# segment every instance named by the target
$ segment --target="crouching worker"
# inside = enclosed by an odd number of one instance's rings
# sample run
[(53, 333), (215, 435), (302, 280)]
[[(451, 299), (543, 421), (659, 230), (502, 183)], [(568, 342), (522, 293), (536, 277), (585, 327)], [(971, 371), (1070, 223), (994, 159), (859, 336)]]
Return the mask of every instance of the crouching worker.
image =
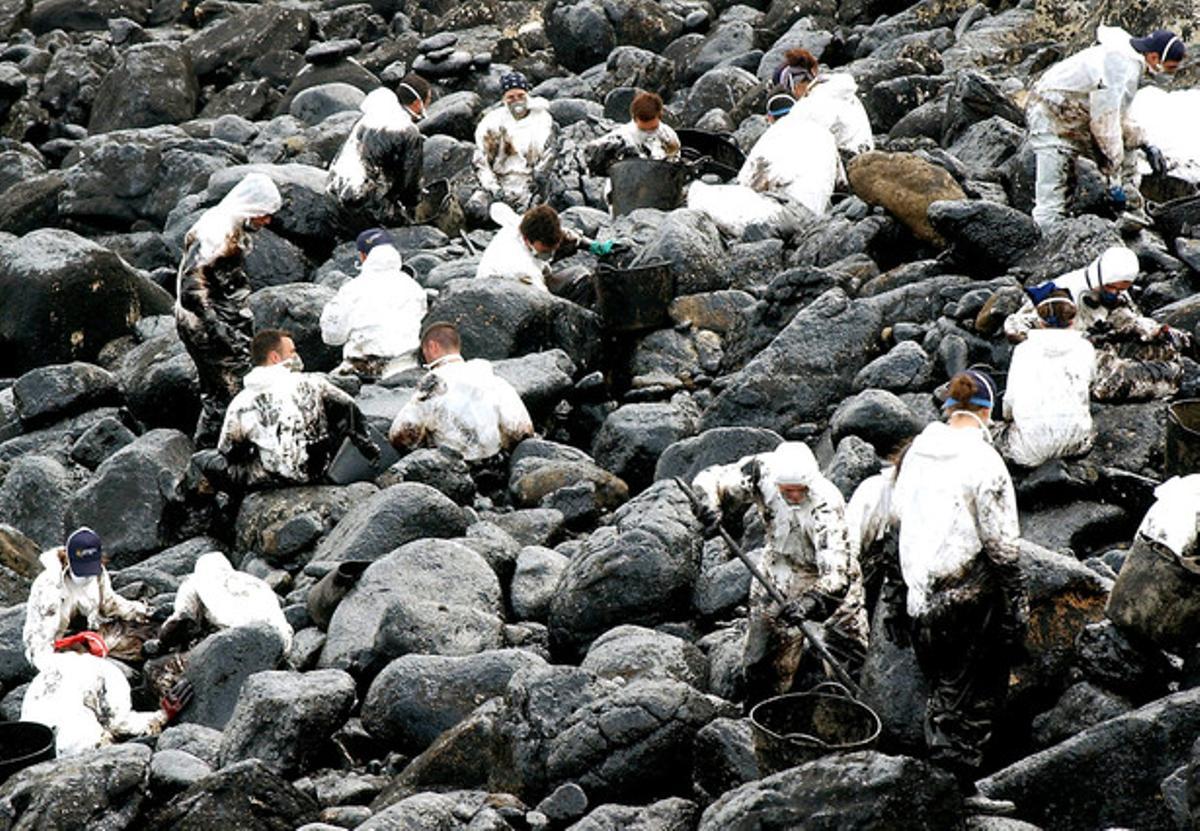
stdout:
[(341, 287), (322, 311), (320, 321), (323, 341), (329, 345), (343, 345), (343, 362), (333, 373), (340, 375), (356, 375), (364, 381), (374, 381), (416, 366), (421, 322), (426, 314), (427, 300), (424, 289), (402, 269), (401, 257), (390, 234), (384, 229), (375, 228), (363, 232), (357, 236), (357, 248), (361, 270), (359, 275)]
[(510, 72), (499, 79), (503, 93), (501, 104), (483, 116), (476, 129), (473, 164), (481, 189), (472, 195), (466, 207), (472, 215), (485, 213), (488, 204), (498, 201), (504, 202), (517, 211), (523, 211), (546, 198), (550, 178), (557, 156), (558, 130), (545, 98), (529, 96), (530, 85), (526, 77), (518, 72)]
[(1018, 517), (1014, 487), (1001, 456), (991, 447), (988, 423), (995, 398), (995, 384), (986, 374), (972, 370), (952, 377), (945, 407), (949, 420), (928, 425), (913, 441), (901, 462), (891, 503), (899, 523), (899, 565), (907, 591), (903, 604), (889, 610), (884, 629), (893, 642), (906, 643), (910, 635), (919, 665), (930, 686), (925, 722), (925, 737), (932, 761), (955, 775), (974, 809), (993, 810), (1009, 809), (975, 793), (974, 783), (992, 732), (992, 723), (1006, 696), (1013, 653), (1023, 642), (1027, 615), (1026, 600), (1018, 564)]
[(140, 660), (143, 642), (152, 632), (149, 607), (144, 603), (124, 598), (113, 589), (108, 572), (103, 566), (101, 540), (92, 529), (81, 527), (69, 536), (65, 546), (47, 550), (40, 557), (43, 570), (34, 581), (28, 598), (23, 633), (23, 643), (27, 662), (38, 670), (43, 670), (59, 648), (71, 648), (78, 643), (96, 653), (131, 660)]
[(351, 397), (320, 375), (303, 372), (303, 363), (290, 336), (282, 330), (264, 330), (255, 336), (252, 347), (255, 368), (246, 376), (245, 386), (230, 405), (216, 451), (201, 451), (193, 457), (195, 466), (218, 489), (233, 493), (261, 487), (306, 484), (320, 481), (345, 438), (349, 438), (369, 462), (378, 458), (379, 450), (372, 444), (364, 418)]
[(1090, 406), (1090, 390), (1096, 351), (1082, 333), (1072, 328), (1077, 309), (1066, 291), (1058, 291), (1037, 303), (1041, 328), (1028, 331), (1026, 339), (1013, 350), (1003, 405), (1004, 423), (996, 434), (996, 446), (1003, 456), (1018, 465), (1036, 467), (1049, 460), (1079, 455), (1091, 449), (1094, 435)]
[(186, 647), (190, 642), (216, 630), (260, 623), (264, 623), (280, 634), (285, 655), (290, 649), (294, 631), (286, 620), (276, 594), (266, 582), (250, 574), (235, 570), (222, 553), (215, 551), (201, 556), (197, 561), (192, 573), (182, 581), (176, 594), (173, 614), (163, 623), (157, 642), (147, 642), (146, 652), (157, 654), (176, 647)]
[(545, 204), (530, 209), (521, 217), (501, 203), (492, 206), (491, 215), (501, 227), (483, 253), (476, 271), (476, 278), (499, 278), (516, 280), (587, 305), (592, 293), (587, 275), (569, 270), (557, 272), (550, 265), (583, 249), (596, 256), (607, 256), (627, 249), (628, 245), (617, 240), (594, 241), (563, 228), (557, 211)]
[(483, 359), (464, 360), (461, 354), (461, 340), (456, 327), (450, 323), (434, 322), (427, 327), (421, 338), (421, 350), (430, 372), (420, 381), (413, 396), (397, 415), (390, 428), (389, 439), (401, 451), (423, 446), (448, 448), (460, 454), (473, 467), (473, 473), (497, 472), (506, 467), (506, 453), (522, 440), (534, 434), (531, 418), (517, 391), (506, 381), (495, 374), (490, 363)]
[(770, 453), (744, 457), (736, 463), (710, 467), (697, 474), (692, 484), (704, 507), (702, 511), (707, 533), (716, 533), (723, 505), (732, 508), (754, 500), (766, 528), (766, 549), (761, 562), (762, 571), (789, 601), (783, 608), (775, 608), (767, 590), (756, 581), (751, 584), (749, 625), (743, 661), (747, 708), (763, 699), (809, 685), (822, 672), (817, 653), (806, 648), (799, 620), (823, 625), (828, 649), (855, 675), (865, 654), (868, 630), (860, 569), (850, 541), (843, 498), (836, 486), (821, 475), (810, 448), (799, 442), (785, 442)]
[(22, 703), (21, 720), (42, 723), (56, 732), (56, 756), (63, 757), (79, 754), (127, 738), (156, 735), (189, 704), (193, 696), (192, 684), (185, 679), (178, 681), (162, 699), (158, 710), (141, 712), (133, 710), (130, 685), (120, 667), (114, 662), (96, 655), (65, 652), (50, 655), (43, 663), (27, 690)]
[(603, 136), (588, 143), (583, 149), (590, 174), (598, 176), (608, 176), (611, 165), (624, 159), (637, 158), (660, 161), (678, 162), (681, 158), (681, 143), (675, 131), (668, 125), (662, 122), (663, 102), (657, 94), (650, 92), (640, 92), (633, 99), (630, 109), (631, 121), (615, 128)]

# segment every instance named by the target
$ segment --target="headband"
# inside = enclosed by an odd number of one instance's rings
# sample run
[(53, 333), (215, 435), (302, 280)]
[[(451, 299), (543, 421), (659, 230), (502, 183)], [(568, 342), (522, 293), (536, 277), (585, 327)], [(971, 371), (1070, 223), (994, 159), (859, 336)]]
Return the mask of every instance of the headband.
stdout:
[(422, 103), (422, 107), (424, 103), (422, 96), (418, 94), (416, 90), (407, 83), (401, 82), (397, 87), (407, 90), (412, 94), (414, 101)]

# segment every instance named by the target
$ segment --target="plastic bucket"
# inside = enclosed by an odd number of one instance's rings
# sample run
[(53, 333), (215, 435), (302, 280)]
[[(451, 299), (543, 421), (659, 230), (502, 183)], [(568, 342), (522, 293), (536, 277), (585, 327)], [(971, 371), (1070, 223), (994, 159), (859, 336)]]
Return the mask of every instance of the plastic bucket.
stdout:
[(1182, 475), (1200, 472), (1200, 399), (1185, 399), (1171, 403), (1167, 409), (1167, 422), (1165, 436), (1165, 472), (1167, 476)]
[(681, 144), (681, 152), (685, 161), (697, 163), (700, 175), (711, 173), (727, 180), (734, 178), (739, 172), (745, 161), (745, 156), (731, 135), (726, 133), (683, 128), (676, 131)]
[(1107, 616), (1122, 630), (1139, 636), (1164, 649), (1193, 646), (1200, 633), (1200, 566), (1194, 558), (1181, 558), (1165, 546), (1139, 537), (1135, 541), (1126, 558), (1110, 595), (1106, 609)]
[(55, 737), (52, 729), (40, 723), (19, 721), (15, 722), (0, 722), (0, 784), (13, 774), (29, 766), (55, 758)]
[(614, 163), (608, 168), (611, 185), (610, 199), (614, 216), (621, 216), (640, 208), (653, 208), (666, 211), (679, 207), (682, 202), (683, 189), (689, 177), (688, 168), (680, 164), (667, 161), (635, 158), (622, 160)]
[(665, 326), (669, 322), (668, 308), (675, 294), (675, 276), (669, 262), (660, 261), (629, 268), (620, 268), (602, 262), (592, 275), (597, 310), (605, 328), (611, 331), (635, 331)]
[(854, 699), (841, 684), (825, 682), (804, 693), (794, 693), (766, 699), (755, 706), (750, 713), (755, 754), (763, 776), (806, 763), (829, 753), (867, 749), (877, 741), (882, 727), (880, 718), (870, 707)]

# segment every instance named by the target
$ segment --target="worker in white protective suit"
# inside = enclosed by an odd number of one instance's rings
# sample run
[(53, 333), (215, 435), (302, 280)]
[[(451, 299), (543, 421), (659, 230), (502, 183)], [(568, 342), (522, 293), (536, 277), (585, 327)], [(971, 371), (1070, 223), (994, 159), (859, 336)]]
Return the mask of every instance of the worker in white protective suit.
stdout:
[(127, 738), (157, 735), (189, 704), (193, 696), (192, 684), (185, 679), (178, 681), (162, 699), (158, 710), (143, 712), (133, 711), (130, 685), (120, 667), (111, 660), (91, 654), (64, 652), (50, 655), (41, 667), (26, 691), (22, 703), (20, 720), (40, 723), (55, 730), (56, 755), (60, 758), (79, 754)]
[(430, 372), (420, 382), (414, 395), (395, 417), (389, 431), (389, 439), (399, 450), (422, 446), (445, 447), (458, 453), (469, 462), (489, 462), (533, 434), (532, 420), (522, 400), (512, 385), (495, 374), (490, 363), (483, 359), (464, 360), (461, 354), (461, 340), (456, 327), (448, 323), (430, 323), (422, 337), (421, 349)]
[(820, 673), (819, 658), (808, 656), (797, 622), (802, 620), (824, 625), (827, 647), (855, 673), (865, 654), (868, 631), (861, 574), (845, 517), (845, 503), (838, 489), (821, 474), (811, 450), (801, 442), (785, 442), (769, 453), (744, 457), (733, 464), (712, 466), (698, 473), (693, 480), (707, 534), (716, 533), (723, 508), (733, 509), (754, 500), (766, 528), (766, 546), (760, 568), (789, 601), (782, 609), (776, 607), (766, 589), (755, 581), (751, 584), (749, 625), (743, 660), (747, 705), (790, 691), (794, 684), (806, 684), (808, 673)]
[(407, 224), (419, 198), (424, 139), (417, 125), (424, 117), (431, 98), (430, 85), (418, 75), (408, 74), (399, 82), (396, 93), (385, 87), (376, 88), (364, 98), (360, 106), (362, 113), (329, 168), (327, 191), (340, 209), (339, 223), (348, 230), (369, 226)]
[(1173, 477), (1154, 488), (1155, 501), (1144, 516), (1118, 575), (1107, 604), (1106, 614), (1122, 631), (1138, 640), (1150, 643), (1169, 652), (1187, 654), (1200, 636), (1200, 552), (1197, 546), (1200, 529), (1200, 474)]
[(290, 649), (294, 631), (287, 621), (276, 594), (266, 582), (250, 574), (234, 569), (223, 553), (215, 551), (198, 557), (192, 573), (181, 582), (175, 598), (174, 611), (163, 624), (159, 633), (157, 652), (188, 644), (216, 630), (256, 624), (266, 624), (280, 635), (285, 655)]
[(791, 109), (792, 114), (802, 115), (827, 127), (833, 136), (839, 151), (850, 157), (875, 149), (874, 139), (868, 115), (857, 93), (857, 82), (847, 73), (823, 73), (815, 56), (803, 49), (793, 49), (785, 53), (784, 61), (774, 73), (774, 82), (793, 95), (795, 102)]
[(857, 486), (846, 506), (846, 517), (851, 544), (856, 554), (863, 576), (865, 603), (869, 620), (873, 620), (873, 613), (881, 592), (890, 578), (893, 585), (900, 585), (896, 549), (896, 529), (891, 504), (897, 469), (893, 464), (886, 464), (880, 472), (865, 479)]
[(844, 174), (836, 143), (831, 132), (823, 123), (802, 116), (794, 106), (787, 115), (774, 121), (753, 146), (738, 174), (736, 184), (712, 185), (697, 181), (688, 186), (687, 207), (707, 213), (724, 234), (737, 239), (751, 223), (781, 223), (795, 210), (806, 210), (819, 215), (828, 212), (835, 187)]
[(1025, 339), (1013, 350), (1003, 402), (1004, 421), (995, 437), (996, 447), (1006, 459), (1025, 467), (1036, 467), (1050, 460), (1080, 455), (1090, 450), (1095, 435), (1090, 409), (1090, 391), (1095, 363), (1095, 349), (1083, 333), (1072, 327), (1076, 307), (1066, 292), (1061, 290), (1036, 304), (1043, 327), (1029, 331)]
[(365, 420), (352, 398), (321, 375), (303, 372), (303, 363), (288, 332), (268, 329), (257, 334), (252, 345), (255, 367), (245, 378), (245, 387), (230, 404), (216, 450), (197, 453), (192, 462), (216, 488), (235, 495), (252, 488), (314, 483), (320, 481), (345, 438), (349, 438), (369, 462), (379, 458), (379, 450), (372, 443)]
[[(1125, 136), (1135, 128), (1127, 117), (1144, 71), (1174, 73), (1187, 52), (1184, 43), (1171, 32), (1159, 31), (1143, 38), (1133, 38), (1125, 31), (1115, 27), (1102, 26), (1097, 29), (1097, 44), (1050, 67), (1035, 84), (1027, 103), (1026, 111), (1030, 143), (1037, 157), (1034, 220), (1041, 227), (1047, 227), (1065, 216), (1067, 205), (1067, 187), (1074, 156), (1092, 157), (1108, 178), (1115, 206), (1121, 210), (1137, 185), (1136, 158), (1129, 152), (1144, 140), (1137, 135), (1128, 143)], [(1162, 154), (1153, 148), (1146, 153), (1153, 168), (1162, 168)], [(1134, 199), (1127, 206), (1136, 210), (1142, 207)]]
[(108, 572), (103, 566), (101, 540), (90, 528), (80, 527), (69, 536), (65, 546), (48, 550), (39, 556), (43, 570), (33, 582), (27, 602), (23, 633), (24, 654), (30, 665), (41, 670), (55, 653), (56, 643), (72, 633), (86, 632), (98, 634), (96, 651), (130, 660), (140, 659), (142, 642), (151, 633), (150, 608), (144, 603), (124, 598), (113, 589)]
[(548, 181), (555, 163), (557, 144), (557, 129), (545, 99), (528, 95), (530, 87), (525, 76), (517, 71), (503, 75), (500, 82), (503, 93), (501, 105), (487, 113), (476, 128), (473, 164), (481, 189), (469, 199), (468, 209), (471, 214), (482, 214), (491, 202), (501, 201), (520, 213), (546, 199)]
[(178, 274), (175, 313), (179, 336), (197, 368), (202, 408), (194, 438), (197, 447), (211, 447), (216, 441), (227, 406), (240, 389), (243, 376), (251, 369), (250, 343), (253, 336), (253, 318), (249, 304), (251, 286), (244, 268), (244, 257), (251, 245), (249, 233), (267, 224), (283, 202), (276, 186), (265, 174), (251, 173), (239, 182), (216, 206), (207, 210), (187, 233)]
[(678, 162), (681, 158), (681, 143), (675, 131), (662, 121), (663, 105), (661, 97), (655, 93), (642, 91), (635, 96), (630, 105), (630, 120), (587, 144), (584, 149), (589, 171), (594, 175), (608, 177), (610, 165), (623, 159), (636, 158), (672, 162)]
[(343, 346), (343, 363), (334, 370), (335, 374), (354, 374), (366, 381), (375, 381), (417, 366), (421, 323), (427, 310), (427, 297), (424, 289), (402, 269), (402, 259), (386, 229), (375, 228), (359, 233), (356, 243), (361, 271), (358, 276), (342, 286), (322, 310), (320, 321), (322, 338), (326, 344)]
[(1141, 170), (1162, 173), (1195, 185), (1200, 185), (1200, 142), (1196, 141), (1200, 133), (1200, 89), (1194, 88), (1168, 91), (1154, 86), (1145, 86), (1138, 91), (1129, 110), (1129, 119), (1140, 133), (1146, 146), (1157, 148), (1162, 159), (1160, 169), (1156, 171), (1151, 163)]
[(930, 689), (925, 722), (925, 736), (932, 760), (954, 774), (966, 792), (971, 792), (991, 734), (993, 718), (1005, 699), (1013, 651), (1023, 641), (1028, 612), (1018, 564), (1018, 518), (1014, 486), (1001, 457), (991, 446), (988, 425), (996, 397), (994, 381), (984, 373), (972, 369), (952, 377), (944, 408), (949, 420), (929, 425), (915, 438), (902, 459), (891, 502), (899, 528), (899, 562), (906, 593), (903, 603), (889, 610), (884, 622), (888, 639), (901, 644), (911, 641)]
[(1191, 336), (1141, 314), (1127, 294), (1138, 275), (1140, 268), (1135, 254), (1123, 246), (1112, 246), (1085, 267), (1025, 290), (1029, 296), (1020, 310), (1006, 319), (1004, 329), (1010, 340), (1020, 342), (1028, 331), (1041, 325), (1035, 304), (1058, 291), (1068, 292), (1078, 308), (1072, 327), (1086, 333), (1097, 348), (1092, 396), (1099, 401), (1143, 400), (1169, 397), (1177, 391), (1184, 375), (1181, 356), (1193, 348)]

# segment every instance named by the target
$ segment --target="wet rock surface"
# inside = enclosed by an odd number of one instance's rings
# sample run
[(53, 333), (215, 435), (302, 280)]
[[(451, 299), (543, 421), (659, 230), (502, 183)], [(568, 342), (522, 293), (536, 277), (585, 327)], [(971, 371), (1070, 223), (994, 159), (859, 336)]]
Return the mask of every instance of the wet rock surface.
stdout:
[[(928, 687), (911, 650), (888, 641), (877, 608), (861, 686), (884, 726), (878, 746), (771, 773), (755, 755), (741, 670), (751, 575), (721, 540), (708, 540), (675, 480), (796, 440), (807, 442), (845, 498), (940, 412), (939, 387), (958, 369), (986, 363), (1003, 379), (1013, 352), (1002, 329), (1031, 284), (1083, 266), (1110, 245), (1126, 243), (1140, 256), (1139, 303), (1172, 328), (1197, 335), (1198, 228), (1114, 219), (1101, 172), (1087, 159), (1073, 165), (1074, 217), (1040, 231), (1031, 220), (1035, 166), (1023, 109), (1043, 69), (1093, 40), (1097, 23), (1192, 33), (1196, 9), (1183, 0), (1046, 3), (878, 0), (781, 2), (568, 0), (498, 2), (293, 0), (287, 3), (0, 0), (0, 719), (16, 720), (34, 672), (23, 654), (24, 605), (44, 552), (81, 524), (100, 532), (114, 590), (165, 615), (200, 556), (214, 550), (269, 584), (296, 633), (290, 649), (262, 625), (204, 633), (185, 661), (196, 699), (163, 734), (27, 768), (0, 782), (0, 828), (689, 830), (755, 827), (1053, 829), (1193, 827), (1199, 814), (1197, 655), (1166, 653), (1105, 620), (1105, 604), (1140, 521), (1171, 461), (1165, 401), (1092, 404), (1097, 439), (1089, 454), (1030, 471), (1015, 469), (1031, 620), (980, 786), (1017, 804), (1016, 819), (965, 817), (951, 779), (928, 761), (922, 724)], [(192, 468), (200, 375), (174, 324), (177, 271), (189, 227), (251, 171), (278, 184), (284, 203), (245, 257), (254, 326), (288, 328), (309, 371), (332, 371), (342, 351), (321, 341), (321, 309), (355, 272), (352, 228), (326, 191), (328, 169), (372, 89), (396, 84), (412, 68), (434, 83), (421, 163), (425, 183), (444, 178), (459, 205), (478, 187), (471, 169), (475, 124), (501, 95), (501, 76), (519, 70), (548, 102), (560, 152), (543, 194), (573, 232), (628, 242), (636, 262), (667, 260), (675, 281), (650, 329), (514, 281), (473, 279), (479, 255), (498, 228), (468, 211), (465, 227), (417, 225), (389, 229), (430, 302), (426, 320), (457, 323), (467, 358), (486, 358), (527, 404), (537, 431), (491, 468), (432, 447), (408, 453), (371, 481), (256, 490), (235, 501), (204, 490)], [(828, 213), (752, 223), (736, 238), (687, 207), (610, 216), (604, 180), (585, 168), (583, 145), (626, 117), (637, 89), (659, 92), (671, 127), (727, 133), (745, 154), (764, 131), (768, 81), (786, 51), (800, 46), (857, 82), (876, 150), (849, 157)], [(343, 382), (372, 426), (382, 430), (417, 389), (416, 370), (379, 383)], [(365, 569), (321, 621), (309, 605), (322, 578), (348, 561)], [(1158, 203), (1196, 191), (1180, 178), (1145, 175), (1141, 195)], [(725, 520), (752, 558), (761, 557), (762, 525), (752, 512)], [(601, 260), (583, 249), (564, 264), (581, 269), (580, 297)], [(1190, 356), (1179, 398), (1196, 397), (1200, 374)], [(136, 709), (158, 703), (131, 671)], [(1198, 74), (1185, 66), (1172, 88), (1194, 86)]]

